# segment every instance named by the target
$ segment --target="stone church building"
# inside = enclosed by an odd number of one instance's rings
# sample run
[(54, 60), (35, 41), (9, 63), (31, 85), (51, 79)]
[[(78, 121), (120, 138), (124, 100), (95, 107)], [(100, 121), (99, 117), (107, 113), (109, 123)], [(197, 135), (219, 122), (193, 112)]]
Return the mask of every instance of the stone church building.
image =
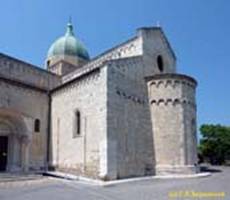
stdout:
[(118, 45), (91, 59), (86, 49), (79, 39), (75, 37), (72, 24), (68, 23), (66, 33), (51, 45), (45, 62), (46, 70), (1, 53), (0, 58), (0, 171), (15, 172), (32, 172), (50, 170), (55, 170), (105, 180), (110, 180), (137, 176), (177, 174), (192, 174), (198, 172), (196, 146), (196, 112), (195, 91), (197, 83), (194, 79), (185, 75), (177, 74), (176, 67), (176, 57), (161, 27), (146, 27), (138, 29), (136, 35), (125, 42)]

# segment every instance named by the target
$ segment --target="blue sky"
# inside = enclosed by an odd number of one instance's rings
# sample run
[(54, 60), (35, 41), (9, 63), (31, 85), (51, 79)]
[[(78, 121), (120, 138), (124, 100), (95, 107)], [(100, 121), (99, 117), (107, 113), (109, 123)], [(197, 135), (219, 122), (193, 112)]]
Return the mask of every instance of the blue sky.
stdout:
[(178, 72), (188, 74), (195, 77), (199, 83), (197, 94), (198, 108), (198, 123), (218, 123), (230, 125), (230, 60), (230, 53), (229, 49), (230, 43), (230, 27), (229, 23), (230, 17), (230, 1), (226, 0), (193, 0), (189, 1), (181, 0), (100, 0), (93, 1), (87, 0), (9, 0), (1, 2), (0, 13), (0, 51), (10, 55), (27, 61), (42, 67), (50, 44), (59, 36), (65, 32), (65, 27), (69, 17), (71, 14), (75, 30), (76, 35), (83, 41), (92, 57), (117, 44), (124, 41), (135, 34), (136, 28), (143, 26), (155, 26), (159, 20), (178, 58), (177, 62)]

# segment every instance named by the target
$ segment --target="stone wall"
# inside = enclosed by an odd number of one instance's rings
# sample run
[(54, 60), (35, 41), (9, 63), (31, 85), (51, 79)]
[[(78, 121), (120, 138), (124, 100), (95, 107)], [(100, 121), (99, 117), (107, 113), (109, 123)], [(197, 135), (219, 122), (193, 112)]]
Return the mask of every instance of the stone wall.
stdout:
[[(81, 77), (56, 90), (52, 94), (52, 119), (51, 123), (52, 133), (52, 143), (51, 147), (52, 151), (52, 165), (58, 169), (64, 171), (88, 176), (96, 178), (99, 176), (100, 166), (100, 144), (105, 141), (106, 125), (106, 103), (107, 99), (106, 94), (106, 68), (99, 68)], [(81, 131), (80, 135), (75, 135), (76, 131), (76, 125), (75, 114), (77, 110), (80, 111), (81, 117)]]
[(24, 83), (31, 84), (31, 85), (46, 89), (52, 89), (61, 83), (61, 79), (58, 76), (47, 71), (32, 65), (19, 60), (5, 55), (4, 54), (0, 54), (0, 76), (11, 79), (20, 81)]
[[(28, 131), (31, 136), (30, 140), (29, 149), (29, 169), (36, 170), (40, 170), (45, 168), (46, 164), (47, 141), (48, 117), (47, 119), (48, 113), (48, 96), (46, 91), (42, 91), (38, 89), (32, 88), (25, 85), (19, 84), (16, 82), (0, 79), (0, 111), (1, 119), (3, 119), (9, 115), (16, 116), (25, 116), (26, 118), (32, 120)], [(39, 118), (40, 122), (40, 132), (34, 132), (34, 120)], [(16, 127), (19, 129), (14, 133), (9, 134), (18, 134), (18, 132), (20, 127)], [(15, 162), (21, 158), (14, 158)], [(21, 165), (21, 163), (13, 163), (16, 164)], [(14, 156), (19, 155), (15, 153)], [(19, 148), (17, 151), (21, 151)], [(16, 148), (15, 146), (11, 148)]]
[[(109, 162), (115, 163), (112, 161), (116, 158), (116, 169), (114, 166), (116, 177), (111, 178), (120, 178), (138, 176), (142, 176), (154, 173), (154, 162), (153, 143), (151, 131), (150, 115), (148, 110), (146, 94), (141, 84), (132, 80), (114, 66), (109, 66), (108, 79), (108, 125), (108, 143), (116, 143), (116, 148), (112, 151), (116, 151), (115, 157), (109, 157)], [(135, 69), (138, 65), (132, 65)]]
[(46, 64), (47, 68), (47, 70), (55, 74), (62, 76), (72, 72), (73, 71), (81, 67), (89, 61), (84, 60), (79, 57), (66, 55), (55, 55), (55, 56), (47, 58)]
[(188, 76), (176, 74), (160, 74), (162, 75), (157, 75), (147, 78), (149, 90), (149, 100), (151, 109), (154, 144), (156, 156), (156, 174), (161, 175), (176, 173), (184, 174), (189, 173), (196, 173), (197, 169), (197, 155), (196, 148), (197, 144), (196, 137), (196, 106), (195, 95), (196, 81)]
[[(144, 72), (145, 72), (144, 76), (147, 76), (160, 73), (176, 73), (176, 57), (165, 35), (163, 31), (160, 27), (150, 27), (148, 28), (142, 28), (138, 29), (138, 33), (139, 37), (141, 37), (143, 41), (143, 58), (145, 70)], [(157, 59), (158, 56), (161, 56), (163, 61), (163, 70), (162, 72), (160, 71), (158, 66)]]
[[(175, 72), (175, 58), (162, 38), (161, 31), (157, 29), (153, 31), (152, 30), (147, 30), (139, 36), (142, 38), (143, 48), (143, 55), (134, 57), (112, 60), (108, 62), (108, 123), (108, 143), (116, 143), (116, 155), (112, 155), (117, 158), (116, 167), (113, 167), (114, 173), (112, 174), (117, 174), (117, 178), (120, 178), (136, 176), (142, 176), (155, 173), (155, 158), (150, 112), (148, 104), (148, 98), (147, 87), (144, 78), (145, 76), (160, 73), (156, 59), (157, 55), (161, 55), (164, 61), (164, 69), (163, 73), (171, 73)], [(111, 163), (114, 163), (114, 158), (110, 156)]]

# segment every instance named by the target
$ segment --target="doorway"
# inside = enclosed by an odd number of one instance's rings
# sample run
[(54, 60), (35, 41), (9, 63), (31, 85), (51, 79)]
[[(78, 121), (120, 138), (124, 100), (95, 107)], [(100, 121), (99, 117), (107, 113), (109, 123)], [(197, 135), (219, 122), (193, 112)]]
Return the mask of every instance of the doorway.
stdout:
[(7, 164), (7, 160), (8, 146), (8, 137), (6, 136), (0, 136), (0, 171), (6, 171)]

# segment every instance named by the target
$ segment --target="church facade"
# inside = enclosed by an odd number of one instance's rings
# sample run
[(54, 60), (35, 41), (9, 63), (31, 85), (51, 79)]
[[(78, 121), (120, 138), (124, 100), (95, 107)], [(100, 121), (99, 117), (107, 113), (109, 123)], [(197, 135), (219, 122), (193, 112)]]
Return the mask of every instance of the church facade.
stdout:
[(178, 74), (176, 70), (176, 57), (161, 27), (146, 27), (138, 29), (136, 36), (92, 59), (83, 44), (75, 37), (72, 24), (68, 23), (65, 35), (57, 39), (51, 46), (48, 52), (46, 63), (47, 70), (32, 65), (1, 53), (0, 55), (0, 171), (19, 172), (55, 170), (103, 180), (111, 180), (130, 177), (153, 175), (184, 174), (193, 174), (198, 172), (196, 146), (196, 103), (195, 99), (196, 81), (189, 76)]

